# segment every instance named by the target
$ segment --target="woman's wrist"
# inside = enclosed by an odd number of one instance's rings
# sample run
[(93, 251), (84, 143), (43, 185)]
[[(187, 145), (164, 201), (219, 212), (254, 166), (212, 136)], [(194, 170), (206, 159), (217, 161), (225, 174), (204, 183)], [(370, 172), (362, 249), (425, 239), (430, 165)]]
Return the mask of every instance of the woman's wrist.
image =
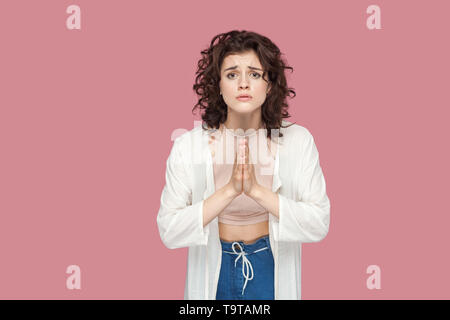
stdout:
[(257, 184), (250, 192), (249, 196), (263, 207), (269, 212), (278, 218), (279, 218), (279, 202), (278, 193), (273, 192), (272, 190), (261, 185)]
[(260, 199), (262, 192), (261, 193), (263, 187), (261, 185), (257, 184), (255, 184), (252, 188), (249, 194), (247, 195), (256, 201), (258, 201)]
[(238, 196), (238, 194), (231, 184), (229, 183), (225, 185), (223, 189), (226, 196), (227, 197), (233, 199), (237, 196)]

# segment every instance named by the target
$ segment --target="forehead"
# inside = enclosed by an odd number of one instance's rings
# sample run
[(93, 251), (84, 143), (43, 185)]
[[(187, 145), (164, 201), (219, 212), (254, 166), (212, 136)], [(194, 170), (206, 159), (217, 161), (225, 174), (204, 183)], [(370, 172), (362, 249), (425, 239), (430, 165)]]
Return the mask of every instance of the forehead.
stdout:
[(245, 68), (248, 66), (256, 67), (258, 68), (262, 68), (257, 55), (252, 50), (248, 52), (236, 54), (231, 54), (224, 58), (222, 65), (222, 69), (236, 65)]

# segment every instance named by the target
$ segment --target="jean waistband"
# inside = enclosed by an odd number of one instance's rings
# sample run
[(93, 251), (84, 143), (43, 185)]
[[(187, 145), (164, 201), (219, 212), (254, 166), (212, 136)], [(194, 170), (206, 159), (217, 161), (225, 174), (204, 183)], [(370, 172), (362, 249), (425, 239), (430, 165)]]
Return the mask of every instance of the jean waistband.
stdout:
[[(220, 239), (223, 251), (228, 251), (232, 252), (237, 251), (235, 252), (239, 253), (241, 248), (245, 253), (249, 254), (253, 253), (259, 249), (261, 249), (265, 247), (270, 247), (270, 244), (269, 235), (266, 235), (259, 238), (255, 241), (252, 243), (248, 244), (243, 241), (234, 241), (230, 242)], [(233, 249), (234, 246), (234, 251)]]
[(250, 254), (259, 252), (270, 248), (270, 244), (269, 235), (266, 235), (259, 238), (251, 244), (245, 244), (244, 241), (238, 241), (228, 242), (220, 239), (223, 253), (234, 255), (236, 255), (235, 263), (235, 267), (238, 260), (242, 257), (242, 273), (245, 279), (246, 279), (242, 290), (242, 295), (243, 295), (248, 281), (253, 279), (253, 268), (250, 261), (245, 257)]

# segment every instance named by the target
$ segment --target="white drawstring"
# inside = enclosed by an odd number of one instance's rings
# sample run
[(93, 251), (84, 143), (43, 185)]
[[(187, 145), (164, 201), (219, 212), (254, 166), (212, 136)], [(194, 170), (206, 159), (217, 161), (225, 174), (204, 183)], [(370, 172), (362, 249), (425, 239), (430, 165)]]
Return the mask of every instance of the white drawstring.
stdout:
[[(235, 260), (235, 268), (236, 266), (237, 261), (241, 256), (243, 261), (242, 268), (242, 272), (245, 279), (246, 279), (242, 290), (242, 296), (244, 293), (244, 291), (248, 281), (253, 279), (253, 270), (252, 266), (250, 262), (246, 256), (247, 254), (243, 249), (239, 242), (233, 242), (232, 246), (233, 252), (225, 251), (225, 252), (229, 253), (233, 253), (238, 255), (236, 259)], [(235, 244), (239, 246), (240, 250), (240, 252), (236, 251), (234, 246)], [(260, 249), (254, 251), (254, 252), (258, 252), (268, 248), (269, 247), (265, 247)], [(251, 277), (248, 276), (249, 272), (250, 269), (252, 274)], [(245, 270), (244, 268), (245, 265)]]

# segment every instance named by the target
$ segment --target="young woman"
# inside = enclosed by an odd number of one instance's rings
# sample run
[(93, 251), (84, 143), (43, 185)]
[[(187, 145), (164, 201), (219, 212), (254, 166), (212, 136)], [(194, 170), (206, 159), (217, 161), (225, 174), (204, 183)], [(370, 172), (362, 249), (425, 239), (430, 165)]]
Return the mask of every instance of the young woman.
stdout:
[(232, 31), (214, 36), (209, 49), (202, 51), (203, 58), (199, 61), (195, 89), (200, 98), (196, 107), (205, 111), (202, 115), (203, 125), (176, 138), (167, 162), (166, 183), (162, 193), (157, 222), (162, 241), (169, 248), (189, 247), (184, 299), (300, 299), (301, 243), (321, 241), (328, 233), (330, 218), (330, 204), (316, 146), (310, 132), (305, 127), (282, 120), (288, 117), (286, 98), (292, 90), (287, 87), (284, 69), (293, 69), (285, 65), (278, 47), (267, 38), (254, 32)]

